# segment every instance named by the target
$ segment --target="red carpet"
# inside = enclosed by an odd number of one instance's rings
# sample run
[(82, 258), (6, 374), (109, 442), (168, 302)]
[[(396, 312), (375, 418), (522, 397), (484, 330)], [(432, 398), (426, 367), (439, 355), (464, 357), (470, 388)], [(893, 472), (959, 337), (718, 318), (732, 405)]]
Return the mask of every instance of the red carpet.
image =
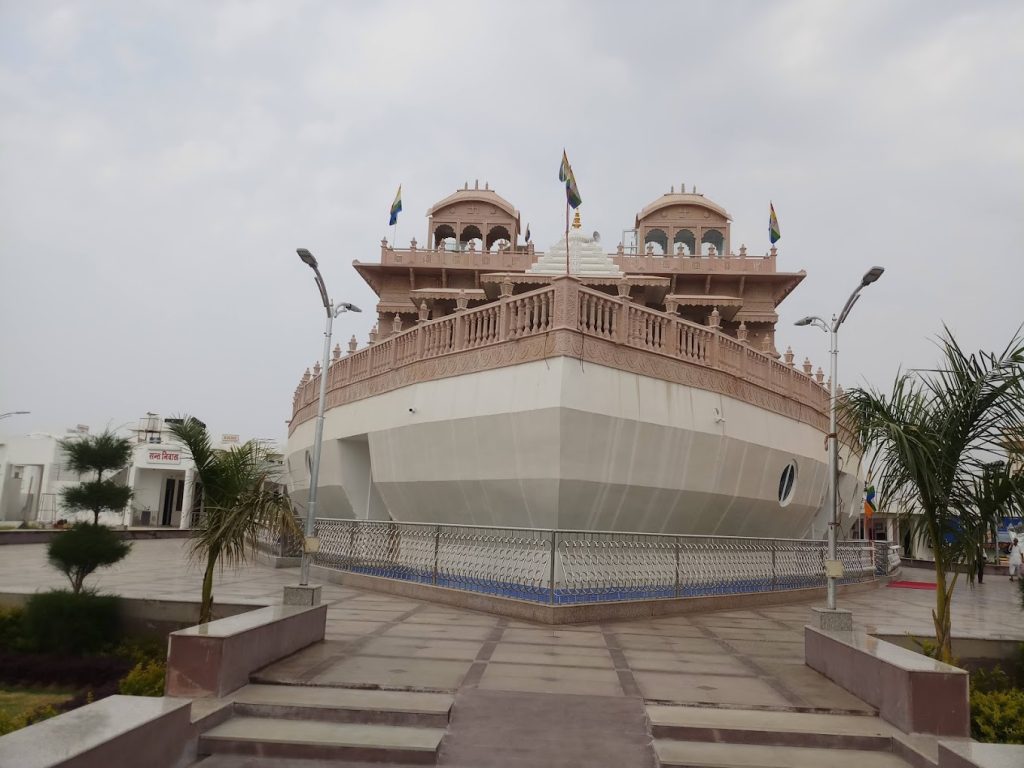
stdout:
[(888, 587), (895, 588), (917, 589), (932, 590), (936, 590), (936, 584), (928, 582), (902, 581), (894, 581), (887, 584)]

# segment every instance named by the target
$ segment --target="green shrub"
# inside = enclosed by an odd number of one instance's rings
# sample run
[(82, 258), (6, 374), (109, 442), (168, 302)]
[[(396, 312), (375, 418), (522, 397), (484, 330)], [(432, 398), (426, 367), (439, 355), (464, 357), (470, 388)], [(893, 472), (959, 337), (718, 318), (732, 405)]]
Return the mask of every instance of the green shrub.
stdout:
[(51, 705), (41, 705), (30, 709), (25, 712), (19, 713), (13, 716), (0, 712), (0, 736), (55, 716), (60, 713)]
[(0, 609), (0, 650), (7, 651), (13, 651), (22, 650), (26, 645), (23, 620), (23, 610), (19, 608), (12, 608), (8, 609)]
[(48, 546), (48, 559), (53, 566), (67, 576), (75, 593), (81, 592), (84, 579), (99, 567), (112, 565), (125, 557), (132, 546), (119, 538), (116, 533), (107, 527), (86, 523), (77, 523), (71, 528), (57, 535)]
[(95, 652), (116, 645), (121, 635), (120, 606), (118, 598), (111, 596), (103, 596), (88, 592), (76, 593), (60, 590), (34, 594), (26, 604), (24, 611), (24, 631), (29, 648), (37, 652), (76, 655)]
[(166, 665), (163, 661), (153, 660), (146, 662), (140, 662), (119, 682), (119, 693), (126, 695), (147, 696), (163, 696), (166, 673)]
[(982, 742), (1024, 744), (1024, 690), (1010, 689), (1005, 691), (983, 692), (975, 689), (970, 695), (971, 715), (971, 737)]
[(113, 652), (113, 655), (126, 659), (130, 659), (134, 664), (145, 663), (153, 661), (162, 662), (166, 659), (167, 643), (166, 637), (160, 638), (149, 636), (143, 637), (126, 637)]
[(1006, 691), (1012, 688), (1011, 680), (1001, 667), (997, 666), (989, 670), (978, 669), (971, 673), (970, 678), (970, 682), (971, 690), (983, 693), (990, 693), (996, 691)]

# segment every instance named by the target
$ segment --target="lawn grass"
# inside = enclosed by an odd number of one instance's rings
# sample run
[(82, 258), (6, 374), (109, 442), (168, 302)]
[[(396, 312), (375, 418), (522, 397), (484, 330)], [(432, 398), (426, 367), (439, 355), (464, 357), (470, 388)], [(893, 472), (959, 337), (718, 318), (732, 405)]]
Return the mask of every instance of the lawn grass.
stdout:
[(74, 690), (49, 687), (0, 687), (0, 716), (14, 717), (35, 707), (49, 705), (55, 706), (72, 698), (76, 694)]

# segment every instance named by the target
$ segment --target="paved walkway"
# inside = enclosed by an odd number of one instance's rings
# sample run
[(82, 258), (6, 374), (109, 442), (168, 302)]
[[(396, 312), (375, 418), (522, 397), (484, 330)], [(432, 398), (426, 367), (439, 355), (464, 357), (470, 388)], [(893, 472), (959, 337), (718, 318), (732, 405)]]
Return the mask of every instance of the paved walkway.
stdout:
[[(585, 732), (596, 723), (628, 719), (642, 710), (641, 701), (697, 706), (848, 713), (871, 713), (870, 707), (803, 664), (803, 631), (815, 602), (654, 619), (551, 627), (426, 602), (327, 584), (322, 597), (329, 603), (326, 640), (261, 671), (262, 682), (454, 692), (464, 717), (519, 722), (558, 719)], [(92, 586), (131, 597), (198, 600), (201, 573), (187, 564), (184, 541), (137, 541), (127, 561), (91, 577)], [(1024, 637), (1024, 619), (1015, 588), (1006, 578), (991, 577), (973, 589), (962, 580), (953, 598), (953, 634)], [(840, 606), (852, 609), (858, 626), (887, 633), (930, 634), (935, 591), (882, 587), (850, 597), (840, 596)], [(280, 603), (282, 586), (296, 581), (297, 572), (254, 565), (217, 574), (214, 599), (224, 602)], [(0, 547), (0, 592), (21, 592), (61, 585), (63, 577), (46, 564), (43, 544)], [(904, 569), (904, 580), (933, 581), (929, 571)], [(618, 715), (588, 720), (580, 711)], [(580, 696), (588, 697), (582, 709), (571, 705)]]
[[(550, 627), (404, 598), (328, 584), (324, 586), (324, 601), (330, 603), (326, 641), (264, 670), (266, 681), (435, 691), (490, 690), (641, 698), (655, 702), (831, 711), (868, 711), (863, 703), (804, 665), (802, 627), (809, 621), (812, 602), (655, 619)], [(201, 572), (188, 563), (185, 541), (136, 541), (128, 559), (89, 578), (92, 586), (129, 597), (198, 600)], [(980, 587), (959, 583), (953, 601), (954, 634), (1024, 636), (1024, 617), (1009, 579), (992, 576)], [(930, 634), (934, 591), (884, 587), (839, 600), (841, 605), (852, 609), (857, 625), (893, 634)], [(214, 596), (220, 602), (280, 603), (282, 586), (296, 581), (296, 571), (254, 564), (216, 574)], [(63, 577), (46, 564), (44, 544), (0, 547), (0, 592), (22, 592), (63, 585)], [(903, 579), (934, 580), (930, 571), (905, 569)]]

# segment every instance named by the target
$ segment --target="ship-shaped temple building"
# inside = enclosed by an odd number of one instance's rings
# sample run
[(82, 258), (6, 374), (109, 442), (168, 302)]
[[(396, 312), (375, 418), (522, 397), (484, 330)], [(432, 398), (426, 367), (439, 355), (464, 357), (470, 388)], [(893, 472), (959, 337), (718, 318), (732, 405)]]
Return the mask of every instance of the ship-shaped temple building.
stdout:
[[(733, 247), (727, 210), (698, 193), (672, 190), (643, 207), (610, 253), (597, 234), (587, 235), (578, 211), (567, 233), (542, 253), (523, 240), (520, 212), (493, 189), (468, 184), (428, 209), (426, 238), (401, 249), (382, 240), (379, 261), (354, 261), (353, 267), (378, 296), (376, 325), (366, 346), (335, 347), (329, 370), (307, 369), (294, 395), (287, 450), (293, 497), (301, 505), (308, 494), (308, 459), (312, 449), (320, 376), (327, 375), (327, 397), (317, 516), (493, 526), (801, 538), (824, 536), (826, 528), (828, 391), (822, 372), (776, 349), (777, 306), (802, 282), (805, 272), (779, 270), (777, 250), (758, 256)], [(840, 493), (845, 529), (858, 500), (857, 456), (841, 443)]]

